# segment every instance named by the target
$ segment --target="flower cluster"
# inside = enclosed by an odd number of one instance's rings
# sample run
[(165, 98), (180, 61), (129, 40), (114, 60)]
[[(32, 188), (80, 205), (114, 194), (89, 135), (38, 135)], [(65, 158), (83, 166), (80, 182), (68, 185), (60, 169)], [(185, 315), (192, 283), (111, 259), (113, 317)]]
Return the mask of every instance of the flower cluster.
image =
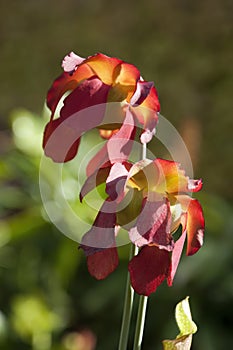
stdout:
[[(91, 160), (86, 168), (87, 178), (80, 192), (80, 201), (98, 185), (104, 184), (107, 197), (99, 211), (90, 230), (82, 238), (81, 246), (87, 258), (88, 269), (91, 275), (98, 279), (104, 279), (115, 270), (118, 264), (118, 256), (116, 244), (116, 237), (120, 227), (126, 231), (132, 243), (139, 248), (139, 252), (129, 263), (129, 270), (132, 286), (138, 294), (149, 295), (166, 279), (169, 286), (172, 284), (186, 239), (187, 241), (186, 255), (195, 254), (203, 244), (204, 228), (204, 219), (202, 209), (198, 201), (191, 197), (191, 193), (201, 190), (203, 181), (189, 179), (178, 163), (158, 158), (154, 160), (144, 159), (133, 164), (129, 159), (138, 126), (143, 130), (140, 136), (141, 143), (148, 143), (154, 135), (160, 107), (156, 90), (152, 83), (143, 80), (137, 68), (131, 64), (99, 54), (84, 59), (71, 52), (63, 61), (63, 74), (55, 80), (47, 95), (47, 104), (51, 111), (51, 119), (45, 128), (43, 145), (47, 156), (58, 162), (70, 161), (77, 153), (82, 134), (94, 127), (98, 128), (101, 136), (107, 140), (102, 148)], [(55, 109), (65, 92), (70, 92), (64, 99), (59, 118), (54, 119)], [(181, 225), (182, 231), (180, 237), (175, 240), (173, 235)], [(114, 102), (118, 102), (117, 108), (108, 110), (108, 105)]]

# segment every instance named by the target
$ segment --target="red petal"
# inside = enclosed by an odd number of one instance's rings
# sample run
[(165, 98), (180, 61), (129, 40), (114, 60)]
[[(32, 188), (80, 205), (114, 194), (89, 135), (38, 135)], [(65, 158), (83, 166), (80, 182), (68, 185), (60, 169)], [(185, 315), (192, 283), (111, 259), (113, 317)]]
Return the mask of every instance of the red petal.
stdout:
[(135, 135), (136, 129), (134, 122), (134, 119), (130, 111), (131, 110), (127, 110), (126, 116), (124, 122), (118, 132), (111, 137), (106, 143), (100, 151), (92, 158), (87, 166), (87, 177), (94, 173), (97, 169), (101, 168), (103, 164), (107, 163), (109, 161), (112, 163), (118, 162), (121, 163), (127, 161), (133, 145), (133, 140)]
[(146, 246), (141, 249), (138, 255), (133, 258), (129, 263), (129, 269), (131, 281), (132, 286), (137, 293), (143, 295), (148, 296), (152, 293), (156, 291), (157, 287), (169, 276), (171, 267), (171, 261), (169, 252), (154, 246)]
[(108, 275), (112, 273), (117, 267), (119, 262), (117, 250), (116, 248), (108, 248), (110, 249), (105, 249), (87, 257), (87, 264), (89, 273), (94, 277), (99, 280), (105, 279)]
[[(65, 119), (76, 113), (89, 107), (101, 104), (106, 104), (107, 100), (108, 93), (110, 89), (110, 86), (105, 84), (97, 78), (94, 77), (86, 80), (82, 83), (72, 92), (66, 97), (64, 101), (64, 105), (61, 110), (60, 114), (62, 119)], [(77, 129), (88, 130), (93, 127), (92, 124), (96, 127), (101, 123), (104, 117), (104, 112), (105, 108), (103, 108), (102, 114), (97, 119), (96, 112), (92, 109), (84, 111), (88, 115), (84, 116), (83, 115), (77, 116), (74, 120), (77, 122), (71, 126)], [(76, 120), (80, 118), (82, 120)]]
[(160, 110), (160, 104), (159, 102), (157, 90), (156, 91), (155, 87), (152, 87), (149, 94), (146, 99), (142, 102), (141, 106), (152, 110), (156, 112), (159, 112)]
[(195, 180), (191, 179), (189, 179), (188, 184), (188, 188), (187, 190), (191, 192), (197, 192), (201, 190), (203, 185), (202, 179)]
[(170, 233), (171, 220), (171, 216), (169, 203), (167, 199), (164, 199), (156, 201), (151, 201), (145, 200), (143, 209), (136, 222), (136, 225), (129, 230), (129, 236), (132, 242), (139, 247), (153, 243), (170, 251), (173, 247), (173, 242), (172, 237)]
[(54, 162), (66, 162), (72, 159), (76, 156), (80, 141), (80, 138), (77, 139), (75, 132), (70, 128), (63, 123), (61, 119), (56, 119), (51, 121), (46, 125), (44, 133), (43, 144), (44, 151), (47, 156), (53, 159)]
[(174, 248), (172, 252), (172, 265), (170, 275), (167, 280), (169, 286), (171, 286), (173, 282), (174, 277), (177, 270), (178, 265), (180, 260), (184, 244), (186, 236), (186, 231), (183, 231), (182, 235), (181, 236), (175, 243)]
[(111, 168), (110, 164), (109, 166), (103, 167), (97, 170), (97, 171), (87, 178), (80, 192), (80, 201), (82, 201), (85, 195), (86, 195), (96, 187), (101, 184), (105, 182), (109, 174)]
[(51, 111), (52, 113), (51, 119), (52, 118), (55, 111), (58, 103), (61, 98), (64, 94), (66, 92), (75, 89), (80, 82), (85, 79), (87, 79), (93, 76), (94, 76), (94, 74), (91, 68), (86, 64), (81, 64), (72, 75), (67, 72), (65, 72), (58, 77), (54, 82), (48, 92), (47, 97), (47, 105)]
[(191, 200), (189, 206), (188, 205), (187, 218), (187, 255), (192, 255), (196, 253), (200, 248), (203, 244), (204, 230), (204, 226), (205, 226), (203, 213), (202, 208), (200, 204), (197, 200)]

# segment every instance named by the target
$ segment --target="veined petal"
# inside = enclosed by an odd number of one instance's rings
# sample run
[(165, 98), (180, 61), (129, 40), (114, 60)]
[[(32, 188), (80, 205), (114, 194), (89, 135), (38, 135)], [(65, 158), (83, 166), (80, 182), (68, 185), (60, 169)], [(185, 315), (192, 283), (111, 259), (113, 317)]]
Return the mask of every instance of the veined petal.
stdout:
[(61, 163), (69, 161), (75, 157), (80, 143), (80, 136), (78, 139), (75, 132), (70, 128), (59, 118), (51, 121), (46, 125), (44, 133), (43, 141), (43, 145), (44, 151), (46, 156), (52, 158), (54, 162), (61, 162)]
[(204, 231), (204, 226), (205, 226), (203, 213), (202, 208), (198, 200), (192, 200), (190, 202), (187, 212), (187, 255), (192, 255), (196, 253), (201, 247), (203, 245)]
[(171, 217), (170, 208), (168, 200), (164, 198), (165, 199), (154, 201), (149, 201), (145, 198), (143, 208), (140, 214), (137, 219), (135, 226), (129, 230), (129, 236), (132, 242), (136, 245), (140, 247), (147, 245), (152, 243), (157, 245), (161, 248), (171, 251), (173, 248), (173, 241), (172, 237), (170, 233), (171, 223)]
[(73, 52), (71, 52), (67, 55), (66, 55), (62, 62), (62, 68), (63, 68), (65, 72), (73, 73), (76, 67), (82, 63), (85, 59), (77, 55)]
[(87, 264), (89, 273), (98, 280), (100, 280), (104, 279), (116, 269), (118, 265), (119, 261), (118, 257), (117, 248), (113, 247), (115, 248), (110, 248), (94, 253), (94, 254), (87, 257)]
[(74, 90), (82, 80), (87, 79), (93, 76), (94, 76), (94, 74), (91, 68), (86, 64), (82, 64), (77, 68), (73, 74), (69, 74), (68, 72), (65, 72), (58, 77), (53, 83), (47, 94), (47, 105), (49, 109), (50, 109), (52, 113), (51, 117), (52, 119), (58, 104), (58, 103), (65, 92)]
[(135, 291), (139, 294), (147, 296), (156, 291), (157, 287), (169, 276), (171, 267), (171, 261), (170, 254), (167, 250), (161, 249), (155, 246), (146, 246), (141, 249), (138, 255), (134, 257), (129, 263), (128, 269), (130, 274), (131, 284)]
[(120, 65), (122, 62), (122, 60), (115, 58), (109, 57), (106, 55), (99, 53), (97, 54), (89, 57), (85, 62), (105, 84), (112, 85), (113, 82), (115, 77), (115, 71), (116, 67)]

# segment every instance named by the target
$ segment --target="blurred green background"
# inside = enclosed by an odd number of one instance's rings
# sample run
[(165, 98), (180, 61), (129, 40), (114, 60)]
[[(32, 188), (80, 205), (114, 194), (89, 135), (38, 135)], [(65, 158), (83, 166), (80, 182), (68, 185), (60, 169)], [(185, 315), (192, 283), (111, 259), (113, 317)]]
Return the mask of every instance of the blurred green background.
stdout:
[[(232, 333), (233, 325), (233, 238), (233, 187), (231, 183), (233, 176), (232, 156), (233, 146), (232, 136), (233, 46), (233, 4), (231, 0), (165, 1), (146, 1), (68, 0), (64, 1), (0, 0), (1, 17), (0, 26), (1, 59), (0, 74), (1, 101), (0, 106), (0, 189), (0, 349), (7, 350), (103, 350), (116, 349), (120, 330), (126, 275), (128, 246), (119, 249), (121, 260), (118, 270), (103, 282), (97, 282), (88, 275), (85, 260), (76, 243), (62, 235), (48, 219), (42, 204), (38, 185), (42, 132), (48, 117), (44, 104), (46, 93), (54, 78), (61, 73), (60, 62), (68, 52), (74, 51), (84, 57), (99, 52), (118, 57), (135, 64), (140, 70), (145, 79), (154, 81), (159, 93), (163, 115), (172, 122), (184, 138), (191, 155), (196, 177), (203, 177), (204, 189), (198, 197), (203, 205), (206, 219), (206, 235), (204, 248), (194, 257), (183, 257), (172, 289), (163, 284), (150, 299), (143, 346), (145, 350), (162, 349), (161, 340), (174, 337), (177, 333), (173, 312), (176, 303), (189, 294), (193, 317), (200, 330), (194, 337), (192, 350), (231, 349), (233, 339)], [(76, 192), (70, 184), (75, 184), (77, 159), (64, 168), (69, 191)], [(49, 166), (45, 174), (52, 187), (54, 181)], [(93, 136), (92, 143), (99, 139)]]

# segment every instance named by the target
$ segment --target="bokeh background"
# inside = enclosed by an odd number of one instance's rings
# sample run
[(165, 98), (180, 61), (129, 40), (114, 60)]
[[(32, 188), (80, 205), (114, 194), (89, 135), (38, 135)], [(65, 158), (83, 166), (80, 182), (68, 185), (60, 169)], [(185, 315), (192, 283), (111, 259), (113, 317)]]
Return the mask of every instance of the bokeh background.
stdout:
[[(77, 248), (77, 244), (60, 233), (47, 217), (41, 201), (38, 180), (43, 127), (49, 118), (44, 106), (46, 93), (54, 78), (61, 73), (60, 63), (64, 55), (72, 50), (84, 57), (99, 52), (118, 57), (137, 65), (146, 80), (153, 80), (159, 92), (163, 115), (173, 123), (184, 139), (191, 155), (196, 177), (203, 177), (204, 189), (198, 197), (204, 208), (206, 220), (206, 232), (205, 245), (197, 255), (188, 258), (184, 256), (172, 288), (162, 285), (150, 299), (143, 345), (144, 350), (162, 349), (161, 340), (176, 336), (177, 330), (174, 319), (174, 307), (177, 302), (189, 294), (193, 317), (200, 328), (193, 341), (193, 350), (231, 349), (233, 340), (233, 259), (233, 196), (232, 135), (233, 131), (232, 104), (233, 78), (233, 4), (231, 0), (204, 0), (190, 1), (182, 0), (158, 1), (56, 0), (0, 0), (0, 51), (1, 57), (0, 78), (0, 186), (0, 349), (7, 350), (103, 350), (116, 349), (120, 330), (126, 276), (128, 247), (121, 247), (120, 252), (121, 261), (118, 270), (103, 282), (97, 282), (88, 275), (85, 259)], [(66, 172), (69, 193), (75, 193), (75, 161)], [(46, 175), (52, 186), (54, 179), (48, 167)]]

